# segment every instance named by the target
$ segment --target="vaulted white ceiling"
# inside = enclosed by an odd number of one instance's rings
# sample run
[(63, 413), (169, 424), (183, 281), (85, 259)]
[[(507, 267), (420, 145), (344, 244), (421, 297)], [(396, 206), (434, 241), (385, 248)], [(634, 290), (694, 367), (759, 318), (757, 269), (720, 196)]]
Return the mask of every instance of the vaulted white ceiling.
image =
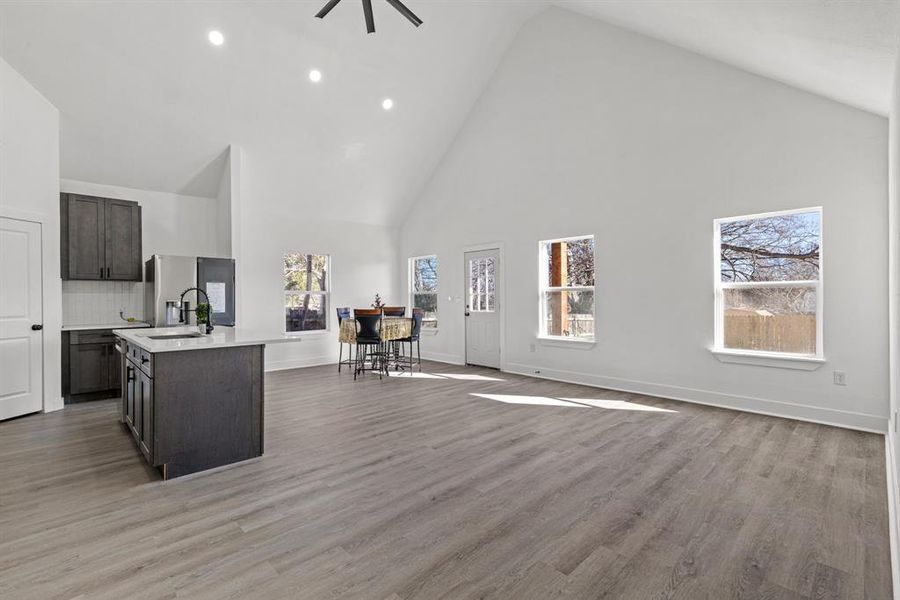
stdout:
[[(367, 36), (360, 2), (345, 0), (323, 20), (313, 18), (325, 1), (136, 2), (138, 1), (0, 2), (0, 50), (5, 59), (61, 110), (61, 171), (64, 178), (195, 195), (215, 196), (225, 148), (232, 142), (243, 146), (248, 169), (264, 164), (265, 177), (283, 179), (282, 194), (291, 195), (312, 216), (371, 222), (389, 222), (408, 206), (413, 192), (422, 186), (452, 140), (522, 22), (542, 7), (534, 2), (408, 2), (425, 22), (418, 30), (385, 2), (375, 0), (376, 33)], [(222, 47), (210, 46), (206, 34), (213, 29), (222, 31), (227, 39)], [(324, 74), (320, 84), (310, 83), (307, 73), (315, 67)], [(381, 109), (385, 96), (396, 101), (392, 112)]]
[(899, 0), (558, 0), (555, 4), (717, 59), (755, 73), (882, 115), (887, 114), (891, 97), (893, 68), (900, 30)]
[[(265, 160), (267, 176), (283, 177), (300, 202), (312, 202), (348, 219), (387, 224), (407, 209), (444, 154), (522, 23), (553, 4), (641, 32), (775, 79), (878, 113), (887, 113), (898, 30), (897, 0), (830, 1), (826, 0), (639, 0), (410, 0), (406, 2), (426, 23), (416, 30), (386, 3), (375, 0), (376, 35), (366, 35), (360, 3), (350, 0), (340, 3), (324, 21), (312, 17), (326, 0), (199, 2), (80, 1), (0, 1), (0, 54), (61, 110), (61, 173), (64, 178), (210, 197), (216, 193), (224, 149), (232, 142), (245, 147), (249, 164)], [(223, 47), (211, 47), (205, 36), (213, 28), (227, 36)], [(324, 79), (315, 86), (306, 77), (311, 68), (321, 69)], [(395, 109), (386, 113), (380, 106), (384, 97), (394, 98)]]

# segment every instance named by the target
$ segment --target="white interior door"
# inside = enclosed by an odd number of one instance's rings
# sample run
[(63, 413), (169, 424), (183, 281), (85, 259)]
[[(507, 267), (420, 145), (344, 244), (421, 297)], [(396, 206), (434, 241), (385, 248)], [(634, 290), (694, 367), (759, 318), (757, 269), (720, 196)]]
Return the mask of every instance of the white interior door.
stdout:
[(500, 329), (501, 307), (499, 303), (500, 267), (499, 249), (465, 253), (466, 305), (466, 363), (500, 369)]
[(4, 218), (0, 218), (0, 420), (42, 410), (42, 309), (41, 226), (37, 223)]

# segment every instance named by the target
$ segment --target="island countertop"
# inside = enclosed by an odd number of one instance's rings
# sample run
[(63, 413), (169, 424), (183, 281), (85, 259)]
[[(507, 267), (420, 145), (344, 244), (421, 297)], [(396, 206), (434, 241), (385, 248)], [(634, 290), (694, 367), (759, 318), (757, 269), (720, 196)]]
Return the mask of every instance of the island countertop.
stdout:
[(152, 339), (151, 336), (174, 336), (198, 333), (197, 327), (193, 326), (133, 329), (114, 329), (113, 334), (149, 352), (153, 353), (257, 345), (296, 342), (300, 339), (278, 332), (267, 332), (221, 326), (215, 328), (212, 334), (187, 338), (171, 339)]

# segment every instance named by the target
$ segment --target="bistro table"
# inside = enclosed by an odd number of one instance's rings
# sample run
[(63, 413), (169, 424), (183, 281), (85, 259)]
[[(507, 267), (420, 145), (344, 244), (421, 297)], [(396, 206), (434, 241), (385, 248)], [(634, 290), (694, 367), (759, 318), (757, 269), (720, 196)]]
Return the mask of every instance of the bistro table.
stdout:
[[(383, 341), (393, 341), (408, 338), (412, 335), (413, 319), (408, 317), (382, 317), (381, 322), (381, 336)], [(357, 329), (356, 322), (353, 318), (346, 318), (341, 321), (339, 332), (339, 343), (356, 344)]]

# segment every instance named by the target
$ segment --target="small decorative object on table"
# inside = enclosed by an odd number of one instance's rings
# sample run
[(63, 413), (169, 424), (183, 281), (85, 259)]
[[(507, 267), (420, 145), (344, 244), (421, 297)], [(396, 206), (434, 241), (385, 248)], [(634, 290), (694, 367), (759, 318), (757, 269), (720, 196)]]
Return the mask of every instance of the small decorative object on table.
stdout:
[(384, 307), (385, 306), (379, 294), (377, 292), (374, 299), (374, 302), (371, 304), (372, 308), (380, 309)]
[(198, 303), (196, 310), (196, 316), (198, 331), (202, 334), (207, 334), (207, 325), (209, 317), (209, 313), (210, 305), (206, 303)]

